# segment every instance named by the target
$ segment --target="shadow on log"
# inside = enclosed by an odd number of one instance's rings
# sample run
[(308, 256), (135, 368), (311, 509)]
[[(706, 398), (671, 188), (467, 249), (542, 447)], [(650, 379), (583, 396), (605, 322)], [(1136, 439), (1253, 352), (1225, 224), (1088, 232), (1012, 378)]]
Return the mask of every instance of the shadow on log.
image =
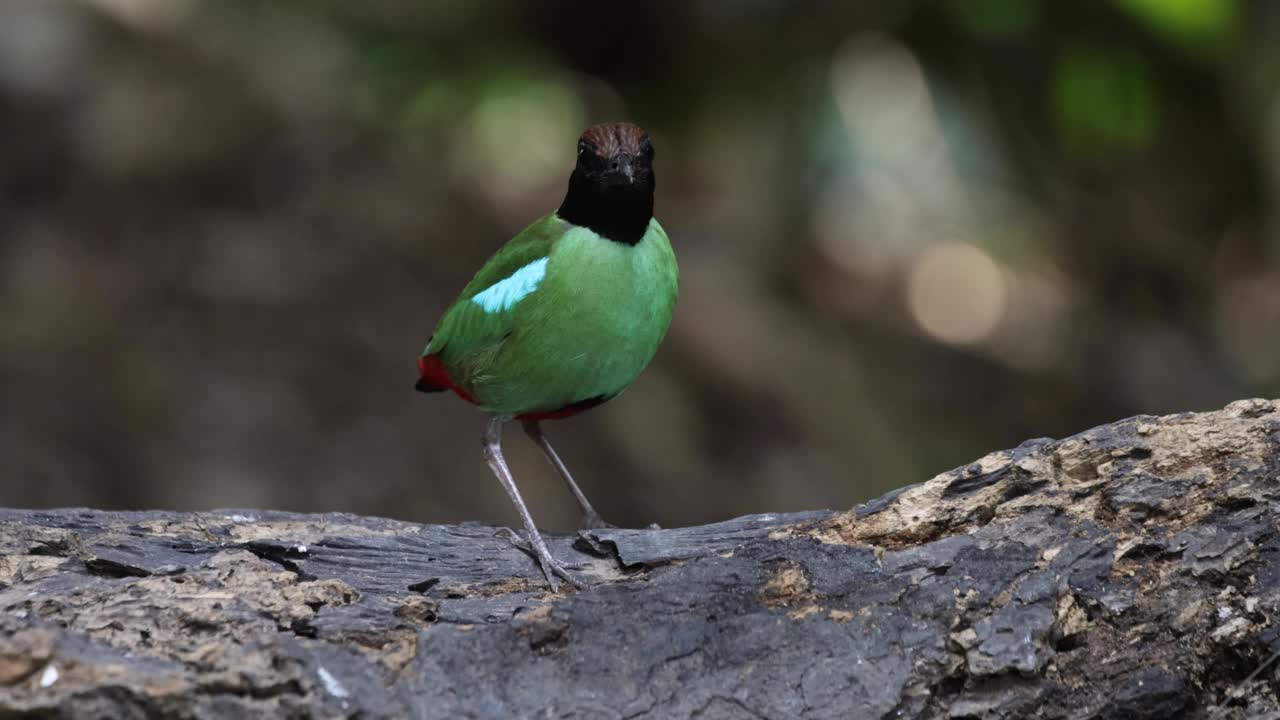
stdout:
[(552, 540), (556, 556), (581, 562), (592, 588), (548, 594), (532, 561), (486, 525), (427, 526), (368, 517), (254, 511), (112, 513), (89, 510), (0, 510), (0, 716), (133, 717), (723, 718), (1279, 718), (1276, 610), (1280, 600), (1280, 402), (1250, 400), (1213, 413), (1131, 418), (1059, 441), (1033, 440), (848, 511), (754, 516), (691, 529), (592, 531)]

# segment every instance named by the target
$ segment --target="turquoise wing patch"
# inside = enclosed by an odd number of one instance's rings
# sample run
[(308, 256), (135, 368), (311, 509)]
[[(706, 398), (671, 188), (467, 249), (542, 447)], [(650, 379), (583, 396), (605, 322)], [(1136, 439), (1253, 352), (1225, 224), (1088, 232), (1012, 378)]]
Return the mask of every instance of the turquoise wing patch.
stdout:
[(491, 314), (505, 312), (535, 291), (546, 274), (546, 269), (549, 258), (542, 257), (519, 268), (514, 273), (490, 286), (472, 297), (471, 302), (479, 306), (487, 313)]

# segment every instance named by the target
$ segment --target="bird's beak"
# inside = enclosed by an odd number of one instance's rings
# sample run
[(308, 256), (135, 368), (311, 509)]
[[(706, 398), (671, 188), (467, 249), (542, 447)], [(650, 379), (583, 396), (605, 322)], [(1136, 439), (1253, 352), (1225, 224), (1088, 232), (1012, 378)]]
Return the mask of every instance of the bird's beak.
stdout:
[(633, 160), (630, 156), (623, 154), (618, 154), (613, 157), (610, 165), (610, 171), (614, 184), (622, 185), (627, 184), (633, 184), (635, 177), (635, 169)]

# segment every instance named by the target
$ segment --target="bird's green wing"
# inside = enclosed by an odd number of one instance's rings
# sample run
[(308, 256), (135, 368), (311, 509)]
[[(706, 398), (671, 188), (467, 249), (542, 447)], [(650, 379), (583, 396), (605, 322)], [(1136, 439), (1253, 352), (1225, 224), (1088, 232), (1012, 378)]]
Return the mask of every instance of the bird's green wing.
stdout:
[(439, 354), (446, 363), (495, 348), (511, 332), (516, 305), (535, 290), (545, 274), (547, 261), (553, 245), (564, 233), (568, 225), (552, 213), (532, 223), (513, 238), (486, 262), (443, 315), (422, 355)]

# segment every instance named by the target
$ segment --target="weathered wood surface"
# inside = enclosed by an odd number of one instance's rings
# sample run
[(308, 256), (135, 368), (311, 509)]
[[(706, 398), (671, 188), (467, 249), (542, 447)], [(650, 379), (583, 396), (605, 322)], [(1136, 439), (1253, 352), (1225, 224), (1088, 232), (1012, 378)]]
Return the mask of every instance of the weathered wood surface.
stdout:
[(255, 511), (111, 513), (90, 510), (0, 511), (0, 716), (133, 717), (729, 718), (1279, 718), (1277, 662), (1255, 673), (1280, 646), (1275, 620), (1280, 597), (1280, 402), (1243, 400), (1221, 412), (1127, 419), (1059, 441), (1033, 440), (847, 512), (749, 517), (695, 529), (599, 531), (552, 540), (555, 554), (584, 564), (590, 589), (547, 594), (533, 562), (485, 525), (427, 526), (376, 518)]

